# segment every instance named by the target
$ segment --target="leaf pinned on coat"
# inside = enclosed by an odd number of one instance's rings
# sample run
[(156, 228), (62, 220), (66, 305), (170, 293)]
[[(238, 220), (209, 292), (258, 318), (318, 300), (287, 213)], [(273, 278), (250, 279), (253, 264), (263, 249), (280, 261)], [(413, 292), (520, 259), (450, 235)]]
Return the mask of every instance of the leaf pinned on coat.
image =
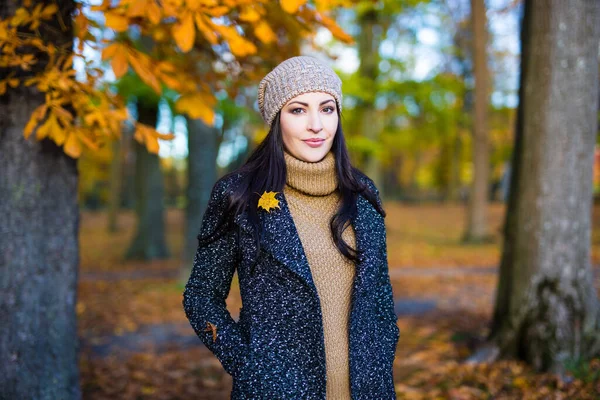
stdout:
[(268, 212), (273, 208), (280, 208), (279, 205), (279, 200), (274, 196), (280, 192), (266, 191), (261, 195), (261, 196), (258, 202), (258, 208), (262, 207), (264, 209)]

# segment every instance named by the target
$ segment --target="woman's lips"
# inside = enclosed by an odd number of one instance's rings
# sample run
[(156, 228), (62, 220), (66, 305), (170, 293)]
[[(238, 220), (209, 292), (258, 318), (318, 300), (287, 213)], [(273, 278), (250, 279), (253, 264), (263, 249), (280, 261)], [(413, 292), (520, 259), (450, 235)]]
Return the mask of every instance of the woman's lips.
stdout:
[(324, 139), (320, 139), (316, 140), (314, 139), (310, 139), (312, 140), (305, 140), (304, 142), (311, 147), (314, 148), (321, 146), (324, 142), (325, 141)]

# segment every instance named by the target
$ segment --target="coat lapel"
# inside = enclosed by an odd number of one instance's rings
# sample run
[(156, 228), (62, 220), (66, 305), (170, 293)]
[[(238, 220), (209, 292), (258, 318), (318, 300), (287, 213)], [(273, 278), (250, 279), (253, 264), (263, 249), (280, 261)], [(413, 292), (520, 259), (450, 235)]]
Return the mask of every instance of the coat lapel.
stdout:
[[(259, 212), (260, 220), (263, 225), (263, 236), (261, 240), (261, 247), (283, 265), (294, 273), (317, 295), (317, 290), (313, 280), (308, 261), (286, 199), (283, 193), (279, 193), (275, 197), (280, 200), (280, 208), (271, 209), (269, 213), (261, 208)], [(367, 201), (359, 195), (357, 199), (357, 215), (350, 220), (355, 231), (356, 245), (359, 250), (369, 249), (369, 235), (360, 228), (365, 226)], [(356, 264), (355, 291), (359, 289), (365, 278), (368, 254), (366, 251)], [(235, 217), (235, 222), (244, 230), (251, 233), (251, 228), (246, 211)]]

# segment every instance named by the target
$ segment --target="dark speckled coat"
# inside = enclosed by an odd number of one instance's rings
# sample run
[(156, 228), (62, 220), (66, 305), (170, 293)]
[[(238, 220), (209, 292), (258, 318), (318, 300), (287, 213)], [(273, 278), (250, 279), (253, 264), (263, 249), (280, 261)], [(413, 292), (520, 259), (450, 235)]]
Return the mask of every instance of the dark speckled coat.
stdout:
[[(191, 275), (184, 292), (183, 306), (193, 328), (202, 341), (216, 356), (233, 379), (232, 399), (326, 399), (326, 367), (322, 318), (319, 298), (303, 248), (283, 193), (278, 193), (280, 207), (267, 212), (261, 209), (259, 214), (265, 231), (260, 243), (262, 248), (251, 276), (249, 268), (256, 256), (249, 223), (245, 213), (236, 216), (234, 228), (215, 241), (198, 247)], [(393, 361), (399, 336), (388, 269), (384, 219), (366, 199), (360, 195), (356, 198), (358, 212), (353, 221), (357, 247), (366, 251), (357, 264), (352, 296), (349, 335), (349, 354), (352, 400), (396, 399), (393, 380)], [(224, 212), (228, 193), (240, 178), (238, 173), (220, 179), (214, 186), (198, 237), (205, 237), (214, 229)], [(238, 323), (232, 319), (225, 302), (236, 267), (238, 272), (242, 304)], [(361, 178), (376, 192), (379, 203), (379, 194), (371, 179), (362, 174)], [(216, 326), (216, 341), (207, 325), (208, 321)]]

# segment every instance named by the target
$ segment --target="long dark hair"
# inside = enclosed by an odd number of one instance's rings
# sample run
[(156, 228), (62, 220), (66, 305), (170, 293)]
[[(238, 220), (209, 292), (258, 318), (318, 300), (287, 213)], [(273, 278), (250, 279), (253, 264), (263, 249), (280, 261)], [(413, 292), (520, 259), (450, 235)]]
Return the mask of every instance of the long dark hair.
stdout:
[[(248, 219), (253, 228), (254, 236), (257, 246), (257, 258), (260, 251), (260, 227), (258, 213), (258, 207), (259, 193), (266, 191), (282, 192), (286, 181), (286, 167), (281, 127), (279, 122), (280, 112), (277, 112), (266, 137), (251, 154), (243, 166), (225, 175), (223, 179), (235, 174), (243, 175), (238, 184), (230, 193), (226, 219), (231, 224), (235, 216), (247, 209), (248, 213)], [(338, 189), (341, 195), (341, 205), (330, 221), (330, 227), (335, 245), (343, 255), (355, 263), (360, 255), (358, 250), (351, 247), (343, 240), (342, 233), (347, 228), (357, 211), (356, 202), (358, 194), (362, 194), (384, 218), (386, 214), (377, 201), (376, 194), (365, 184), (358, 177), (365, 174), (351, 165), (341, 124), (340, 118), (331, 149), (335, 157), (335, 167), (338, 180)], [(342, 117), (337, 107), (338, 117)], [(215, 232), (221, 231), (217, 228)]]

